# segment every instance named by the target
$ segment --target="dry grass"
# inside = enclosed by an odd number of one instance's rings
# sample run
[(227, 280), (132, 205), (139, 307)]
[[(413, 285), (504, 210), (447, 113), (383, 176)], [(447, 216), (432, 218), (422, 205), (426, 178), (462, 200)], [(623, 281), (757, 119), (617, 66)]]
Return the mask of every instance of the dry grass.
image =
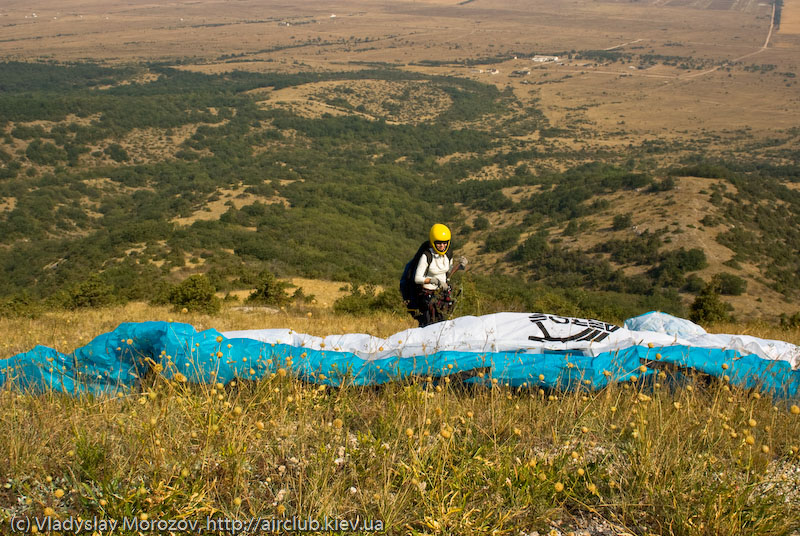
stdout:
[[(339, 115), (359, 115), (373, 120), (381, 118), (390, 123), (400, 123), (415, 124), (432, 121), (451, 104), (451, 100), (441, 89), (430, 87), (429, 82), (394, 82), (377, 80), (343, 81), (327, 81), (265, 92), (269, 99), (263, 103), (270, 107), (285, 107), (302, 116), (318, 118), (324, 114)], [(347, 102), (347, 107), (337, 103), (337, 99)], [(253, 93), (265, 93), (262, 89)]]
[[(402, 382), (378, 388), (344, 387), (330, 390), (276, 375), (259, 382), (189, 387), (152, 376), (137, 393), (118, 398), (73, 398), (53, 393), (30, 395), (7, 389), (0, 391), (0, 456), (7, 462), (0, 467), (0, 516), (92, 517), (202, 520), (211, 515), (240, 520), (261, 516), (382, 520), (388, 534), (517, 534), (530, 531), (603, 529), (613, 534), (787, 534), (800, 525), (799, 411), (783, 403), (715, 383), (615, 385), (598, 392), (564, 393), (498, 387), (473, 390), (448, 382)], [(40, 342), (68, 350), (124, 320), (170, 319), (169, 310), (133, 304), (126, 307), (78, 313), (49, 313), (36, 321), (2, 319), (5, 356)], [(220, 316), (181, 315), (199, 328), (289, 327), (306, 333), (366, 332), (384, 336), (409, 326), (404, 319), (335, 317), (319, 309), (310, 318), (303, 310), (281, 316), (225, 310)], [(713, 330), (800, 341), (800, 334), (762, 326), (726, 325)]]
[(783, 34), (800, 35), (800, 4), (796, 1), (783, 2), (783, 7), (779, 33)]

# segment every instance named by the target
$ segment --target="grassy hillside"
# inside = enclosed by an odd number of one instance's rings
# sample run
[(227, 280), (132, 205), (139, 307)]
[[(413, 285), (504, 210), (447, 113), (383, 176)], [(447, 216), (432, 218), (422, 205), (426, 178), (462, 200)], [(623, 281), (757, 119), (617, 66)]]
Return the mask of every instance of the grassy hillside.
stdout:
[(163, 299), (174, 284), (197, 272), (205, 273), (218, 292), (250, 288), (264, 268), (282, 277), (297, 276), (377, 284), (393, 289), (400, 270), (433, 221), (445, 221), (455, 232), (454, 248), (472, 258), (474, 292), (501, 307), (533, 308), (544, 290), (570, 296), (564, 304), (583, 313), (621, 317), (654, 308), (685, 315), (694, 295), (710, 283), (733, 302), (737, 313), (768, 318), (791, 312), (800, 285), (795, 260), (800, 247), (797, 151), (789, 148), (799, 134), (791, 130), (769, 144), (776, 150), (709, 150), (710, 140), (644, 142), (618, 152), (607, 147), (575, 148), (567, 141), (585, 136), (581, 130), (552, 129), (534, 101), (521, 102), (513, 92), (472, 81), (387, 67), (343, 72), (282, 74), (235, 71), (223, 74), (201, 74), (154, 64), (109, 67), (86, 64), (69, 65), (6, 63), (0, 96), (0, 242), (0, 295), (6, 300), (70, 306), (92, 284), (111, 301)]
[[(656, 385), (618, 384), (596, 392), (565, 393), (503, 387), (469, 389), (454, 382), (407, 381), (374, 388), (348, 386), (328, 390), (279, 375), (254, 383), (234, 382), (229, 385), (188, 386), (153, 375), (144, 380), (141, 390), (116, 398), (72, 397), (55, 394), (24, 395), (11, 388), (0, 391), (0, 456), (7, 462), (0, 466), (0, 522), (72, 518), (151, 521), (177, 519), (205, 522), (207, 517), (247, 522), (252, 516), (289, 521), (292, 517), (381, 522), (386, 534), (511, 534), (528, 533), (777, 535), (796, 534), (799, 517), (800, 408), (702, 378), (662, 377)], [(225, 307), (216, 317), (130, 303), (126, 306), (77, 313), (49, 312), (36, 319), (0, 319), (6, 355), (43, 343), (68, 352), (123, 320), (181, 320), (201, 328), (234, 329), (280, 327), (317, 335), (341, 332), (365, 332), (386, 336), (410, 326), (405, 316), (373, 315), (367, 318), (333, 314), (313, 305), (278, 314)], [(713, 326), (716, 332), (744, 333), (800, 343), (799, 331), (738, 324)], [(193, 533), (218, 533), (202, 525)]]

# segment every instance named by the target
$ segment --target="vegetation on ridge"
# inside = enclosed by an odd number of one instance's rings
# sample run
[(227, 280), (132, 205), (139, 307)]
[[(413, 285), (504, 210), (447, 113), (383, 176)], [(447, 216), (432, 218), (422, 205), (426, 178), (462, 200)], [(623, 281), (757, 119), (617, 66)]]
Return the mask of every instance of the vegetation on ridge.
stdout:
[[(520, 107), (511, 93), (471, 81), (388, 69), (325, 74), (229, 73), (214, 76), (176, 70), (156, 64), (116, 68), (94, 66), (6, 63), (0, 105), (0, 198), (4, 206), (0, 218), (0, 294), (5, 300), (42, 302), (71, 307), (87, 282), (98, 280), (118, 300), (163, 300), (173, 286), (193, 273), (204, 273), (217, 291), (245, 290), (261, 271), (394, 287), (400, 269), (431, 221), (445, 221), (455, 230), (455, 248), (474, 251), (478, 292), (502, 275), (518, 296), (533, 284), (573, 292), (613, 292), (634, 305), (621, 314), (633, 314), (656, 307), (682, 315), (693, 298), (714, 275), (740, 295), (761, 284), (791, 299), (800, 289), (794, 261), (800, 249), (797, 220), (800, 196), (789, 184), (798, 179), (798, 167), (769, 161), (710, 160), (679, 146), (685, 164), (664, 166), (652, 163), (653, 144), (633, 148), (625, 155), (568, 151), (536, 106)], [(345, 85), (327, 89), (325, 98), (346, 115), (302, 116), (262, 92), (320, 81), (376, 80), (397, 88), (388, 116), (418, 91), (437, 92), (448, 103), (429, 119), (418, 123), (396, 123), (357, 110), (368, 110)], [(721, 274), (696, 274), (708, 266), (709, 254), (703, 247), (671, 245), (686, 229), (671, 225), (635, 230), (651, 217), (616, 213), (615, 200), (625, 193), (638, 196), (666, 218), (681, 177), (708, 179), (705, 194), (710, 211), (698, 224), (715, 231), (718, 243), (734, 252)], [(591, 248), (582, 247), (582, 235), (603, 236), (608, 215), (614, 215), (609, 235)], [(539, 142), (519, 145), (508, 132), (539, 132)], [(552, 164), (557, 158), (576, 163), (565, 171), (555, 171)], [(775, 202), (788, 210), (771, 210)], [(481, 174), (495, 169), (489, 180)]]

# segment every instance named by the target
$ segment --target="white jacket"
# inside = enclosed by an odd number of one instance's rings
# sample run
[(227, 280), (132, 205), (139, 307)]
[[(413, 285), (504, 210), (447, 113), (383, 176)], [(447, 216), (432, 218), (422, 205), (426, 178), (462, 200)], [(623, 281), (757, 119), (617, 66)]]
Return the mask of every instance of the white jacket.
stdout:
[[(415, 272), (414, 281), (427, 290), (434, 290), (441, 286), (447, 285), (447, 275), (451, 266), (451, 259), (445, 255), (438, 255), (431, 247), (432, 258), (429, 264), (426, 255), (421, 256)], [(423, 283), (426, 278), (431, 278), (433, 282), (426, 284)], [(438, 286), (435, 281), (439, 282)]]

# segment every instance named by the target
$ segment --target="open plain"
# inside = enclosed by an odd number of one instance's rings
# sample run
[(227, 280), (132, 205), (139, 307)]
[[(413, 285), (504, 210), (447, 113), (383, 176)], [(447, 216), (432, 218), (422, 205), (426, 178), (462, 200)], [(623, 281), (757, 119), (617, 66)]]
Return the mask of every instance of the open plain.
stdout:
[[(691, 138), (710, 132), (723, 134), (745, 129), (756, 137), (775, 129), (788, 129), (800, 123), (800, 93), (795, 76), (800, 58), (797, 0), (785, 1), (782, 26), (774, 28), (772, 3), (740, 0), (614, 2), (610, 1), (432, 0), (389, 2), (349, 0), (340, 2), (305, 1), (298, 3), (247, 1), (102, 2), (96, 1), (25, 2), (13, 0), (0, 5), (0, 57), (9, 60), (98, 61), (117, 63), (148, 61), (187, 64), (186, 68), (212, 73), (231, 69), (294, 71), (357, 69), (385, 63), (408, 69), (473, 78), (512, 88), (521, 99), (539, 98), (554, 126), (579, 121), (601, 141), (624, 144), (640, 137)], [(635, 60), (612, 63), (568, 59), (578, 51), (605, 51), (636, 55)], [(530, 59), (536, 54), (559, 56), (558, 62), (535, 63)], [(772, 65), (770, 72), (744, 67)], [(652, 63), (642, 61), (643, 57), (656, 58)]]

